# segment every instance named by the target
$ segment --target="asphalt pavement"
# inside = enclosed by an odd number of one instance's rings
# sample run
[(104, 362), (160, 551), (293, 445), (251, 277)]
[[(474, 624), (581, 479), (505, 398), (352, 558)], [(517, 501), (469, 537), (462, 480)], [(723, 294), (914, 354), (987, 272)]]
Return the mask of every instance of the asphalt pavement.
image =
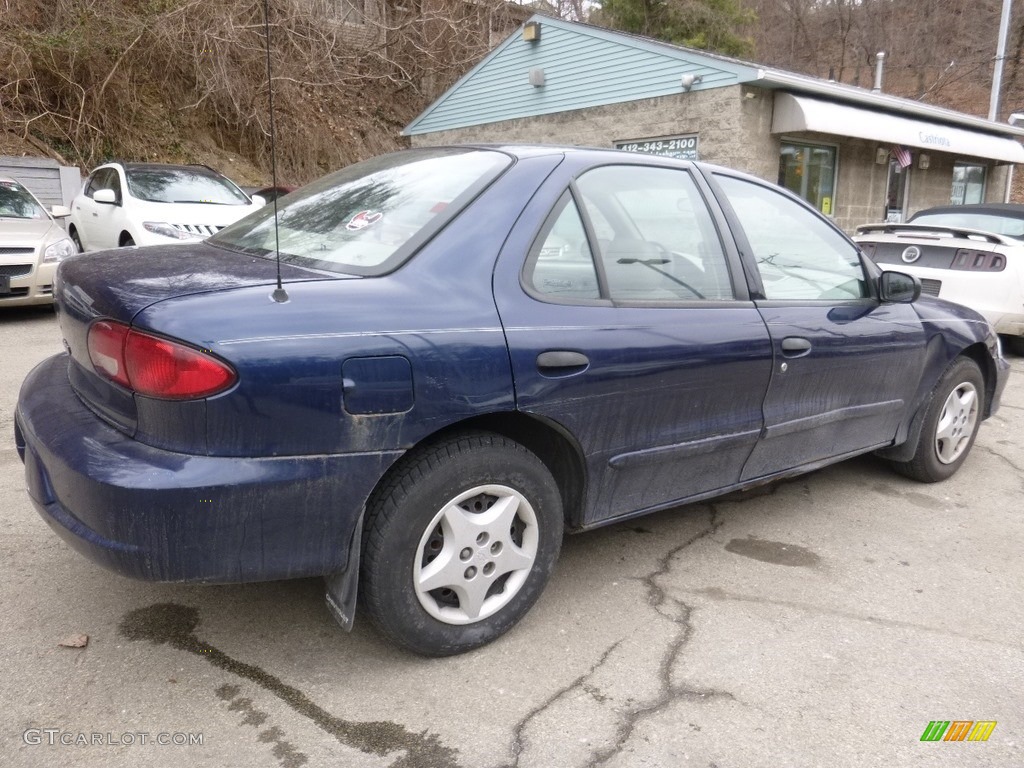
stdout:
[[(925, 486), (895, 475), (879, 459), (860, 458), (767, 489), (665, 512), (567, 539), (554, 578), (526, 620), (499, 641), (471, 654), (433, 661), (410, 655), (384, 642), (364, 619), (347, 635), (329, 618), (320, 580), (214, 587), (146, 584), (108, 573), (78, 555), (52, 533), (29, 502), (13, 438), (13, 413), (20, 383), (32, 366), (62, 348), (50, 310), (6, 310), (0, 318), (0, 435), (0, 531), (0, 766), (126, 766), (295, 768), (299, 766), (485, 768), (665, 767), (752, 768), (875, 766), (1018, 766), (1024, 763), (1024, 358), (1016, 358), (1001, 411), (984, 424), (972, 454), (954, 479)], [(931, 722), (995, 722), (987, 741), (921, 741)], [(81, 635), (89, 636), (86, 647), (61, 647)]]

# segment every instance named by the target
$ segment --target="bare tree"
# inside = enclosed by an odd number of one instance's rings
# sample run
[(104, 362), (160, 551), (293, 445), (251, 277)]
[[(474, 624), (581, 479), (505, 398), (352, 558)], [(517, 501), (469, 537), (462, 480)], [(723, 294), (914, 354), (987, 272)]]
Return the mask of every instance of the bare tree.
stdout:
[[(112, 156), (190, 160), (186, 144), (209, 141), (265, 164), (269, 150), (263, 0), (156, 0), (144, 4), (111, 0), (2, 0), (9, 11), (0, 16), (0, 127), (45, 141), (66, 157), (87, 166)], [(270, 23), (279, 160), (285, 178), (302, 182), (336, 167), (399, 146), (398, 130), (522, 19), (499, 0), (271, 0)]]

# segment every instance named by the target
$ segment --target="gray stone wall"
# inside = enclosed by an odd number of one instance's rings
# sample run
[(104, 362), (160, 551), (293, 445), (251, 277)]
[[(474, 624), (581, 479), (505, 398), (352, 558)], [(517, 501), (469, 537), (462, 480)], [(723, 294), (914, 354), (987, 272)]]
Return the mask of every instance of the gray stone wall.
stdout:
[(412, 146), (430, 146), (464, 143), (532, 143), (603, 147), (612, 147), (616, 141), (654, 138), (682, 134), (698, 134), (699, 154), (701, 160), (750, 172), (773, 180), (777, 172), (778, 143), (769, 133), (771, 114), (771, 96), (758, 92), (758, 98), (744, 99), (740, 85), (557, 113), (412, 136)]
[[(985, 202), (1003, 202), (1006, 194), (1007, 176), (1009, 172), (1009, 166), (1005, 165), (994, 166), (990, 165), (986, 187)], [(1018, 168), (1017, 173), (1024, 172), (1024, 168)], [(1014, 202), (1021, 202), (1019, 199)]]
[[(532, 143), (603, 147), (612, 147), (618, 141), (657, 138), (682, 134), (697, 134), (700, 160), (744, 171), (772, 182), (778, 182), (781, 137), (771, 133), (774, 92), (754, 87), (738, 85), (493, 123), (410, 137), (413, 147), (466, 143)], [(809, 133), (785, 135), (789, 139), (838, 146), (838, 173), (832, 217), (838, 226), (852, 234), (858, 225), (884, 220), (888, 163), (876, 163), (876, 151), (881, 148), (888, 152), (890, 147), (879, 142)], [(953, 165), (957, 157), (929, 151), (930, 169), (918, 168), (919, 150), (914, 149), (910, 181), (908, 215), (920, 209), (950, 203)], [(989, 167), (986, 200), (1003, 200), (1006, 168), (983, 160)]]

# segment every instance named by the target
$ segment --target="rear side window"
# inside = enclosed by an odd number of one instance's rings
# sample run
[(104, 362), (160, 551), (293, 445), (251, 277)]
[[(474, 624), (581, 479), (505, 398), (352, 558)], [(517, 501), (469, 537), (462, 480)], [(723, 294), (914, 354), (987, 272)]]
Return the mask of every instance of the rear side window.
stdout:
[(289, 195), (278, 209), (278, 228), (275, 234), (273, 205), (268, 205), (207, 240), (211, 244), (267, 258), (275, 257), (275, 237), (280, 247), (281, 261), (333, 272), (362, 275), (378, 275), (393, 270), (459, 212), (512, 162), (510, 157), (497, 151), (442, 148), (395, 153), (360, 163), (330, 175)]
[(564, 299), (599, 299), (601, 294), (592, 254), (579, 211), (571, 195), (566, 194), (560, 201), (542, 235), (539, 248), (533, 256), (528, 278), (531, 286), (536, 293)]
[(925, 224), (963, 228), (985, 231), (1019, 239), (1024, 239), (1024, 213), (1018, 217), (1006, 216), (990, 213), (964, 212), (945, 212), (933, 214), (925, 213), (915, 215), (910, 219), (910, 223), (919, 224)]
[[(596, 168), (579, 177), (574, 188), (580, 206), (567, 194), (552, 213), (527, 266), (526, 280), (535, 293), (563, 299), (608, 299), (621, 304), (733, 299), (733, 293), (726, 258), (709, 210), (690, 173), (682, 170), (625, 165)], [(600, 274), (604, 281), (604, 292), (600, 291)]]

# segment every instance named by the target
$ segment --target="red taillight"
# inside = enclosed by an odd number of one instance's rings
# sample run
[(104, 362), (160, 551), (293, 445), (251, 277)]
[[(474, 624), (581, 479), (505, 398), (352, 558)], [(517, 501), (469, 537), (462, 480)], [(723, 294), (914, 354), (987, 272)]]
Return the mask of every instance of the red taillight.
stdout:
[(125, 370), (124, 351), (124, 344), (129, 331), (128, 326), (106, 321), (95, 322), (90, 328), (88, 335), (88, 347), (90, 358), (97, 373), (125, 387), (131, 387)]
[(91, 326), (88, 335), (88, 350), (95, 369), (100, 375), (146, 396), (167, 399), (189, 399), (205, 397), (227, 389), (235, 383), (236, 375), (230, 367), (215, 358), (189, 346), (134, 330), (121, 323), (110, 321), (98, 321)]

